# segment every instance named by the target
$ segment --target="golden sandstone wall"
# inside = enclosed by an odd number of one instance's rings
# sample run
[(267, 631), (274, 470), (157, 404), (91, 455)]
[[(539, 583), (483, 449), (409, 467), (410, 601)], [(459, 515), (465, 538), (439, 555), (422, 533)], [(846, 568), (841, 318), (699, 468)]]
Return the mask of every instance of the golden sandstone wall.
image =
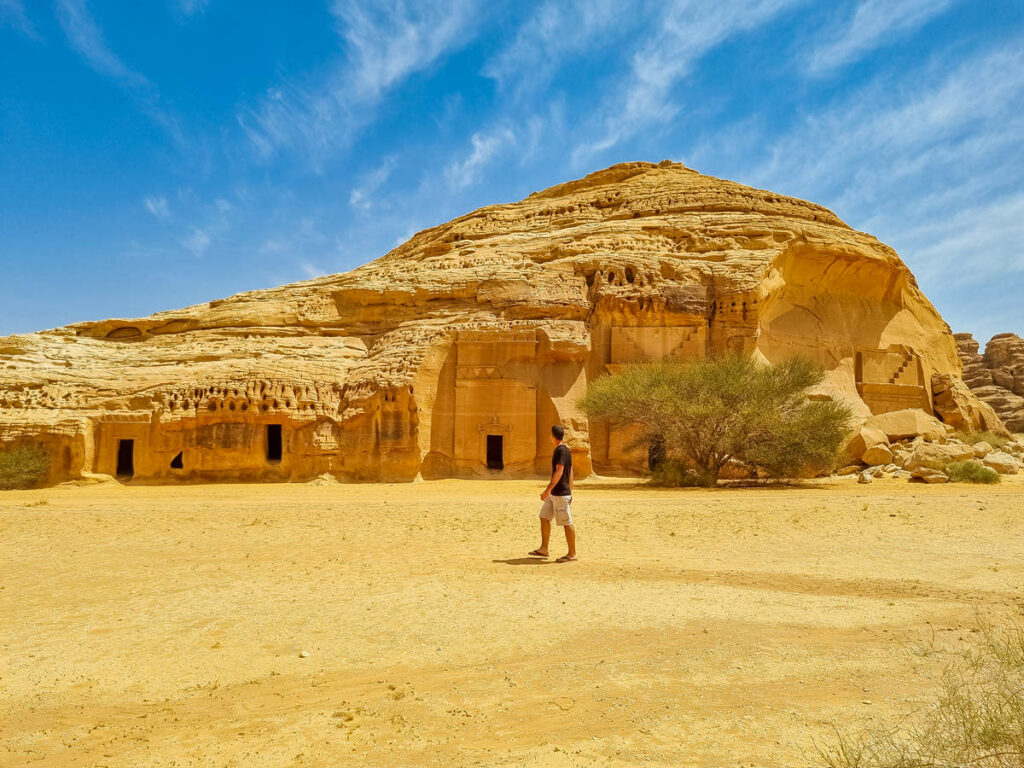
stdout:
[(518, 203), (488, 207), (418, 234), (387, 255), (353, 271), (132, 320), (107, 320), (0, 339), (0, 441), (42, 441), (55, 458), (52, 481), (102, 473), (155, 482), (227, 480), (301, 480), (327, 473), (349, 480), (399, 480), (476, 475), (504, 477), (547, 471), (550, 424), (565, 424), (577, 471), (629, 472), (644, 468), (646, 455), (625, 452), (626, 438), (588, 421), (573, 406), (590, 380), (625, 364), (660, 359), (690, 360), (734, 350), (771, 362), (798, 353), (819, 360), (831, 373), (821, 395), (844, 399), (858, 416), (917, 407), (955, 426), (998, 427), (998, 419), (963, 386), (955, 339), (894, 251), (817, 205), (713, 178), (666, 162), (622, 164), (538, 193)]

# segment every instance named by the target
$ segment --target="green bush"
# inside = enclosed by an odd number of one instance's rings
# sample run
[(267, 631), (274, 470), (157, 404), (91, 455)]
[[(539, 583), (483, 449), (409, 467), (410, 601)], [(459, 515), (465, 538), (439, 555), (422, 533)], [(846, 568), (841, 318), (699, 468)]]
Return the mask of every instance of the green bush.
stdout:
[(847, 431), (850, 414), (846, 407), (831, 400), (809, 400), (807, 391), (824, 380), (824, 370), (808, 360), (793, 358), (774, 365), (763, 365), (747, 357), (732, 355), (683, 364), (670, 362), (628, 366), (620, 372), (594, 380), (578, 405), (592, 418), (605, 421), (614, 427), (637, 427), (639, 435), (632, 447), (647, 445), (653, 438), (663, 442), (666, 456), (683, 462), (698, 472), (717, 479), (723, 466), (733, 459), (761, 468), (768, 477), (782, 477), (814, 473), (833, 468)]
[(999, 473), (993, 469), (985, 466), (980, 462), (972, 460), (952, 462), (948, 464), (944, 471), (948, 475), (950, 482), (959, 482), (989, 484), (999, 483), (1001, 479)]
[(880, 725), (861, 733), (838, 733), (830, 745), (818, 748), (822, 763), (829, 768), (948, 768), (963, 766), (975, 768), (1020, 768), (1024, 763), (1024, 626), (1019, 617), (1007, 629), (998, 631), (983, 623), (980, 627), (980, 642), (952, 656), (944, 672), (938, 694), (933, 703), (894, 726)]
[(33, 488), (43, 484), (49, 476), (50, 458), (46, 451), (40, 446), (23, 444), (0, 449), (0, 489), (4, 490)]
[(666, 487), (714, 487), (717, 481), (716, 477), (708, 472), (701, 472), (687, 466), (681, 461), (670, 459), (665, 459), (657, 464), (652, 471), (651, 484)]

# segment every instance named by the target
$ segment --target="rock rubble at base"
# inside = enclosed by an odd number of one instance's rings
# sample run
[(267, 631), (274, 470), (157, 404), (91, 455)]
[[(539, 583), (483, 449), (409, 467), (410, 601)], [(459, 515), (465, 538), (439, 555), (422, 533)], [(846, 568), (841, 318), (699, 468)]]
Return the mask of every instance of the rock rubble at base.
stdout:
[[(867, 484), (879, 478), (895, 478), (928, 483), (948, 483), (949, 477), (939, 468), (954, 462), (974, 461), (1003, 475), (1015, 475), (1024, 470), (1024, 435), (1009, 440), (1003, 448), (997, 450), (987, 441), (966, 442), (958, 438), (941, 422), (919, 411), (886, 413), (869, 418), (847, 443), (846, 452), (852, 462), (835, 471), (836, 476), (857, 476), (858, 483)], [(887, 455), (892, 463), (881, 461)]]

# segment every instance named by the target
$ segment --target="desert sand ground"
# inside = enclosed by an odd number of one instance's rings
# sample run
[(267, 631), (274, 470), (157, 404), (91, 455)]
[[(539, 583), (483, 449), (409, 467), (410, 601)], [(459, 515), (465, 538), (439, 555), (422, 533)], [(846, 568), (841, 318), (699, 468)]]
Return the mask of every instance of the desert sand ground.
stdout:
[[(935, 689), (940, 657), (915, 652), (930, 643), (969, 643), (977, 612), (996, 618), (1018, 609), (1024, 597), (1024, 475), (994, 487), (912, 485), (893, 480), (860, 487), (850, 478), (785, 489), (658, 490), (631, 481), (591, 480), (579, 484), (575, 503), (581, 560), (562, 565), (524, 557), (536, 544), (539, 482), (447, 481), (401, 485), (246, 485), (64, 488), (0, 494), (2, 580), (0, 765), (37, 766), (799, 766), (815, 764), (814, 740), (827, 740), (833, 723), (855, 726), (893, 719), (921, 705)], [(565, 549), (555, 530), (553, 555)]]

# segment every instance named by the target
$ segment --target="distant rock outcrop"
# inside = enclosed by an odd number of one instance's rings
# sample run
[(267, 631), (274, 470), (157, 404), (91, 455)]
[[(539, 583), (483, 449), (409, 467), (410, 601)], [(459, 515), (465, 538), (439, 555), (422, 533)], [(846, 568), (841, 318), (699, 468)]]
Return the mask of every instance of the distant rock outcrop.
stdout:
[(979, 353), (979, 344), (970, 333), (958, 333), (954, 335), (963, 365), (963, 380), (977, 396), (995, 410), (1006, 427), (1015, 432), (1024, 432), (1024, 339), (1013, 333), (1003, 333), (993, 336), (986, 346), (984, 354)]
[(346, 480), (396, 480), (473, 475), (503, 477), (549, 471), (549, 425), (565, 424), (577, 474), (646, 470), (648, 451), (632, 449), (629, 436), (588, 421), (574, 405), (592, 379), (627, 364), (664, 359), (685, 361), (733, 351), (771, 363), (797, 354), (816, 359), (830, 374), (818, 395), (847, 402), (861, 422), (876, 414), (912, 409), (956, 427), (1000, 428), (996, 415), (963, 385), (954, 337), (897, 254), (872, 236), (852, 229), (822, 206), (699, 174), (676, 163), (625, 163), (531, 195), (518, 203), (486, 207), (415, 235), (385, 256), (348, 273), (236, 296), (140, 319), (111, 319), (0, 339), (0, 442), (40, 442), (52, 453), (53, 481), (103, 474), (154, 482), (217, 480), (309, 480), (325, 474)]

